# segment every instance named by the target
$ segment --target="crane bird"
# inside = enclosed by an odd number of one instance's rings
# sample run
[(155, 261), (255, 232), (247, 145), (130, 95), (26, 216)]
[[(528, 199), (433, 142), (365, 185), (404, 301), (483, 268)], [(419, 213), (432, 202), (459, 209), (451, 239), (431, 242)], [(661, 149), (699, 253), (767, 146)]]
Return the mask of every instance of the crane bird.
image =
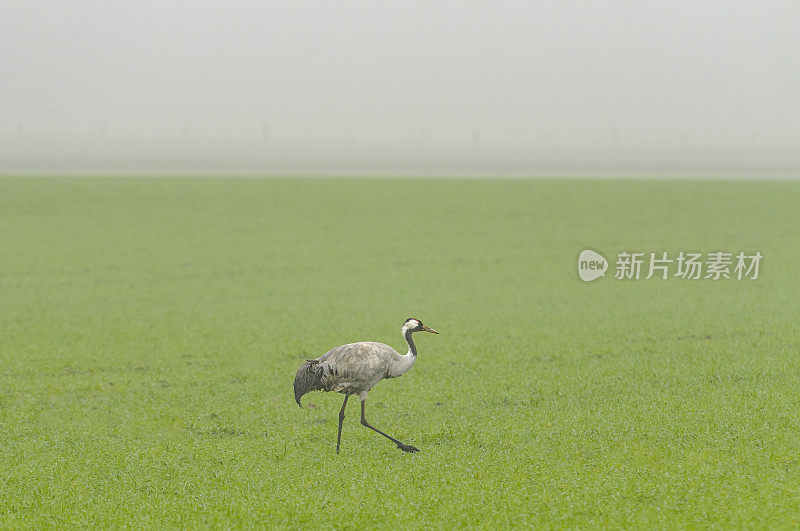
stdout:
[(369, 390), (384, 378), (396, 378), (408, 371), (416, 360), (418, 351), (412, 338), (412, 333), (422, 331), (438, 334), (438, 332), (424, 325), (418, 318), (408, 318), (404, 323), (401, 330), (409, 348), (407, 354), (401, 355), (391, 347), (385, 344), (376, 342), (361, 342), (342, 345), (329, 351), (316, 359), (309, 360), (298, 369), (294, 382), (295, 400), (301, 408), (301, 397), (311, 391), (317, 390), (338, 392), (346, 395), (339, 416), (336, 452), (339, 453), (342, 427), (347, 402), (350, 395), (357, 395), (361, 401), (361, 424), (389, 439), (405, 452), (418, 452), (418, 448), (403, 443), (371, 425), (365, 418), (365, 403)]

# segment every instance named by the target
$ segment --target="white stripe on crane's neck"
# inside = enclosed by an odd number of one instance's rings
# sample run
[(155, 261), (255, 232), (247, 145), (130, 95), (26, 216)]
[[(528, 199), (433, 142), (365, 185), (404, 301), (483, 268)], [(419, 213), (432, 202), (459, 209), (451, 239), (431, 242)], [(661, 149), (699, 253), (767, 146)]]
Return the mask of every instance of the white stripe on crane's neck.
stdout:
[(413, 341), (412, 334), (413, 333), (411, 329), (403, 326), (403, 335), (407, 342), (409, 346), (408, 355), (412, 355), (413, 357), (417, 357), (417, 350), (415, 345)]
[(405, 325), (402, 330), (403, 335), (409, 346), (408, 354), (398, 356), (388, 371), (388, 378), (394, 378), (399, 377), (409, 370), (416, 360), (417, 356), (417, 350), (412, 338), (412, 331), (408, 328)]

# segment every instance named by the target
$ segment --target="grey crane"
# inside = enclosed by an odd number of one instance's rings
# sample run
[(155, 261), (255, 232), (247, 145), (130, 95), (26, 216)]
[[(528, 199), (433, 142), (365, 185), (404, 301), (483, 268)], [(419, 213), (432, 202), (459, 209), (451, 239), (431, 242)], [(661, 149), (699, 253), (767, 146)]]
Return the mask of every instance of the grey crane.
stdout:
[(329, 351), (316, 359), (309, 360), (298, 369), (294, 382), (295, 400), (301, 408), (301, 397), (311, 391), (317, 390), (338, 392), (345, 395), (339, 418), (337, 441), (337, 455), (340, 449), (342, 424), (345, 416), (345, 408), (350, 395), (358, 395), (361, 401), (361, 424), (373, 430), (394, 442), (402, 450), (408, 452), (418, 452), (418, 448), (403, 443), (371, 425), (365, 418), (365, 403), (369, 390), (383, 379), (399, 377), (410, 369), (417, 357), (417, 349), (412, 338), (412, 333), (422, 331), (438, 334), (438, 332), (424, 325), (418, 318), (408, 318), (403, 324), (402, 333), (409, 347), (408, 354), (402, 355), (386, 344), (374, 342), (361, 342), (342, 345)]

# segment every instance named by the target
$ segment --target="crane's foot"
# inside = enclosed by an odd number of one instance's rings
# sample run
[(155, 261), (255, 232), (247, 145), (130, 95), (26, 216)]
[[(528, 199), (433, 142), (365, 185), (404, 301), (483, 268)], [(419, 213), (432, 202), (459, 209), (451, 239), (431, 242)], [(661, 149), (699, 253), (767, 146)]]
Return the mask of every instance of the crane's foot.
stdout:
[(418, 451), (420, 450), (413, 446), (404, 444), (399, 442), (398, 447), (398, 448), (406, 452), (410, 452), (413, 453), (420, 452)]

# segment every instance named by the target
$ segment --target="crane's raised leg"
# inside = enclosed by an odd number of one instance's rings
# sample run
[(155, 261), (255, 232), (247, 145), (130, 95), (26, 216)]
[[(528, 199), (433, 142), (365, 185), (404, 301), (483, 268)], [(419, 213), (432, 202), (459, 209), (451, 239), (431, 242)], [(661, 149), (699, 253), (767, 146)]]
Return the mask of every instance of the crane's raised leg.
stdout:
[(394, 442), (402, 450), (408, 452), (420, 452), (415, 446), (407, 445), (383, 432), (373, 426), (369, 424), (365, 417), (365, 399), (362, 399), (361, 404), (361, 424), (373, 430)]
[(345, 409), (347, 401), (349, 397), (349, 394), (345, 394), (345, 398), (341, 409), (339, 415), (338, 435), (337, 438), (337, 447), (336, 452), (339, 453), (341, 437), (342, 426), (345, 414)]

